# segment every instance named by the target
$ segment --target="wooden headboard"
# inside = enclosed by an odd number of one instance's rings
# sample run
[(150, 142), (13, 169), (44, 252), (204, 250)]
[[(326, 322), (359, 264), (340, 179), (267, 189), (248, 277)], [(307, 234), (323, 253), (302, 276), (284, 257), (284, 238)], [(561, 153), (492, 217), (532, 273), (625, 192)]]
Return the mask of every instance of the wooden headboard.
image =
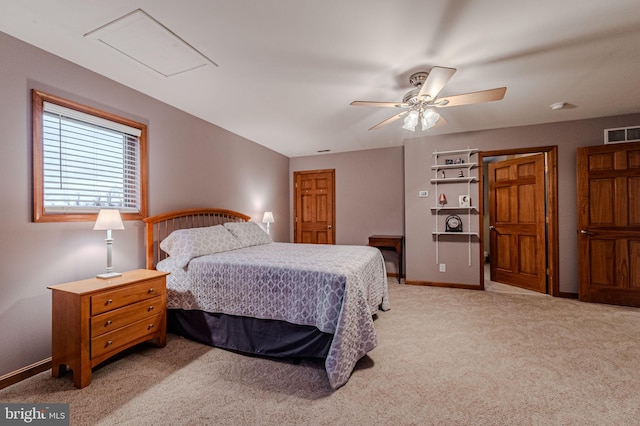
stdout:
[(175, 211), (162, 214), (144, 219), (146, 230), (146, 269), (155, 269), (156, 264), (167, 257), (166, 253), (160, 249), (159, 243), (173, 231), (180, 229), (214, 226), (228, 222), (249, 222), (250, 216), (230, 210), (213, 208), (196, 208)]

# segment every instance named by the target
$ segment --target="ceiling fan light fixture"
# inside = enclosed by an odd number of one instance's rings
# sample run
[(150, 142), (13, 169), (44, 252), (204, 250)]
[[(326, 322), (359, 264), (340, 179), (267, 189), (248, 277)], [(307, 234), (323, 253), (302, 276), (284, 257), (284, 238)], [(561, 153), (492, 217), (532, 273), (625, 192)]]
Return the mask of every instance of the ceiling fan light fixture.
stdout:
[(445, 98), (438, 97), (442, 89), (456, 72), (456, 68), (438, 67), (432, 67), (428, 73), (424, 72), (413, 73), (410, 78), (410, 83), (414, 88), (405, 94), (401, 103), (395, 102), (373, 101), (352, 101), (351, 105), (400, 108), (405, 110), (368, 129), (374, 130), (404, 117), (403, 129), (415, 132), (415, 128), (419, 122), (423, 131), (438, 125), (446, 125), (446, 120), (439, 115), (433, 108), (457, 106), (502, 100), (506, 91), (506, 87), (492, 89), (449, 96)]
[(409, 112), (409, 114), (405, 117), (404, 121), (404, 125), (402, 127), (407, 130), (414, 132), (419, 120), (419, 112), (415, 110), (413, 110)]

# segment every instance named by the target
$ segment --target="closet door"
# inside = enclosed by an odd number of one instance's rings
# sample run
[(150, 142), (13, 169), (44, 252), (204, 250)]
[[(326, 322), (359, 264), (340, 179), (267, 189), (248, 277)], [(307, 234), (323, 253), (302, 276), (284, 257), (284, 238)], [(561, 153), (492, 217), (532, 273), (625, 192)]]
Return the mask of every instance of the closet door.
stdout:
[(640, 307), (640, 143), (623, 143), (579, 148), (577, 154), (578, 246), (579, 266), (579, 298), (583, 301)]

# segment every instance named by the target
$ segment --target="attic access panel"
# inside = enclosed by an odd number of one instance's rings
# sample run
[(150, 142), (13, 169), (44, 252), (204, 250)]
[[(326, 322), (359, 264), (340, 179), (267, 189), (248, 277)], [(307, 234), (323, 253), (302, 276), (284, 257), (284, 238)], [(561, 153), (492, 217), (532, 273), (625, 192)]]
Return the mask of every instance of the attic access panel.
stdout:
[(96, 39), (124, 55), (166, 77), (173, 76), (211, 64), (217, 67), (218, 65), (141, 9), (138, 9), (130, 13), (85, 34), (84, 37)]

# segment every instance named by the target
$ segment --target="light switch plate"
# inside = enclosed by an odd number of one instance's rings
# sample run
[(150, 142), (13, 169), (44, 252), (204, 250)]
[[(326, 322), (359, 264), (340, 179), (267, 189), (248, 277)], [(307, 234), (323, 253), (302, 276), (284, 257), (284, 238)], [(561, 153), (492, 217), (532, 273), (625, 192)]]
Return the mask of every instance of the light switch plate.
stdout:
[(428, 197), (428, 191), (426, 190), (420, 190), (419, 193), (419, 197), (422, 198)]

